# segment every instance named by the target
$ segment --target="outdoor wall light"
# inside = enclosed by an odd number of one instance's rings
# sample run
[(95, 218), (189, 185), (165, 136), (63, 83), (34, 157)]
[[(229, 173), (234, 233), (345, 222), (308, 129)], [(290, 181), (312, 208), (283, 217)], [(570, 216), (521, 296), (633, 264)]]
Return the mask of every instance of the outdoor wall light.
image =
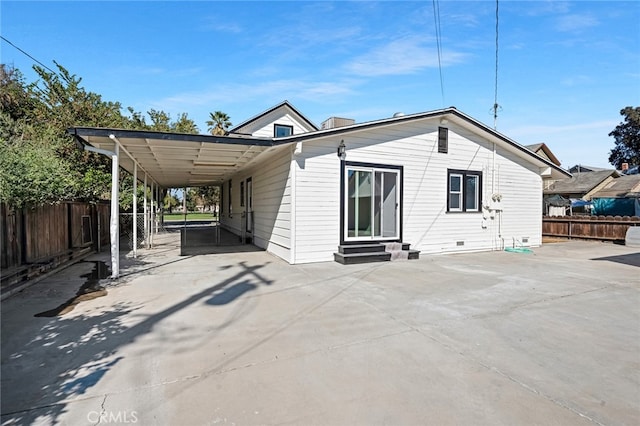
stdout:
[(344, 144), (344, 140), (341, 140), (341, 142), (337, 149), (337, 154), (340, 159), (340, 160), (344, 161), (346, 158), (346, 145)]

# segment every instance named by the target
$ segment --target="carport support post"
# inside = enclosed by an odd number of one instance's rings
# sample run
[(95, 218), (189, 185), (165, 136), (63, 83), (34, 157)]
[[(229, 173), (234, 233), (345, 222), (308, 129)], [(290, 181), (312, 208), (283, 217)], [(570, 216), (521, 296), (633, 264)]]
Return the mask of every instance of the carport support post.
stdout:
[(145, 248), (149, 249), (148, 230), (148, 218), (147, 195), (148, 190), (147, 181), (147, 175), (145, 171), (144, 184), (144, 198), (143, 202), (144, 224), (144, 234)]
[(112, 273), (111, 278), (116, 280), (119, 276), (119, 158), (119, 146), (116, 142), (114, 146), (114, 152), (112, 156), (112, 177), (111, 200), (110, 228), (111, 258)]
[(153, 240), (154, 218), (154, 209), (155, 187), (155, 183), (153, 180), (151, 183), (150, 205), (149, 236), (149, 247), (152, 248), (153, 246)]
[(137, 163), (134, 163), (133, 199), (133, 254), (134, 258), (137, 258)]

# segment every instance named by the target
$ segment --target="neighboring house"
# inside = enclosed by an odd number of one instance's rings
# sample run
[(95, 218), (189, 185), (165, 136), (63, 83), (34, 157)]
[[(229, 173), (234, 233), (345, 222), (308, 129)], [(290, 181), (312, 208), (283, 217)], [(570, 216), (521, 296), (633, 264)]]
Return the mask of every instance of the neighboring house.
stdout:
[[(537, 143), (539, 144), (528, 145), (525, 147), (541, 157), (546, 159), (550, 161), (557, 166), (561, 166), (561, 163), (548, 147), (545, 143)], [(543, 189), (547, 189), (557, 180), (546, 175), (543, 179)]]
[(123, 157), (122, 167), (132, 172), (134, 161), (161, 187), (221, 184), (221, 225), (230, 231), (250, 239), (257, 245), (293, 264), (336, 260), (348, 263), (368, 258), (367, 251), (376, 250), (381, 243), (395, 243), (406, 252), (408, 247), (426, 253), (494, 250), (517, 244), (536, 246), (542, 243), (542, 178), (559, 178), (571, 176), (549, 159), (539, 155), (454, 108), (391, 117), (375, 121), (319, 129), (286, 101), (233, 128), (228, 136), (184, 135), (111, 129), (77, 128), (69, 130), (82, 144), (112, 151), (117, 146), (131, 158)]
[(581, 165), (579, 164), (574, 166), (569, 169), (569, 172), (573, 174), (587, 172), (601, 172), (609, 170), (610, 169), (596, 167)]
[(617, 178), (609, 183), (603, 188), (593, 194), (592, 198), (593, 202), (593, 213), (597, 215), (640, 216), (640, 174), (633, 174), (629, 175), (624, 175)]
[(600, 171), (584, 172), (580, 173), (576, 172), (572, 177), (559, 180), (553, 183), (548, 189), (544, 190), (545, 197), (552, 195), (560, 195), (565, 198), (570, 199), (580, 199), (589, 201), (594, 193), (603, 188), (620, 175), (616, 170), (604, 170)]

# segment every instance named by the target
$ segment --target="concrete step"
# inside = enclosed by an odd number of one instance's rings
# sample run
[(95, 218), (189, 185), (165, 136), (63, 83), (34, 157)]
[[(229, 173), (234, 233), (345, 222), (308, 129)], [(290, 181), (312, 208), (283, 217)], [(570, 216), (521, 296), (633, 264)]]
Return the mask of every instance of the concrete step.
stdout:
[(384, 251), (379, 252), (351, 253), (334, 253), (334, 259), (335, 261), (344, 265), (350, 264), (354, 264), (375, 262), (390, 261), (392, 254)]
[(345, 254), (364, 253), (368, 253), (385, 252), (385, 245), (377, 243), (371, 243), (367, 244), (339, 245), (339, 253)]

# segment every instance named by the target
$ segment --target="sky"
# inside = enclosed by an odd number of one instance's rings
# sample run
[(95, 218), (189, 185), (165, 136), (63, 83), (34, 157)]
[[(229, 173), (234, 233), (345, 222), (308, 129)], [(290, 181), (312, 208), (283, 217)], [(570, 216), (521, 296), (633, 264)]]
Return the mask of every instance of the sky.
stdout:
[[(498, 1), (498, 63), (496, 75), (496, 1), (342, 1), (296, 2), (277, 1), (243, 2), (98, 1), (46, 2), (3, 0), (0, 4), (0, 35), (52, 69), (54, 60), (82, 79), (85, 89), (138, 111), (163, 110), (174, 118), (186, 112), (204, 134), (209, 113), (218, 110), (227, 113), (236, 125), (287, 99), (317, 126), (332, 115), (362, 122), (390, 117), (396, 112), (417, 113), (452, 106), (492, 127), (497, 80), (497, 131), (524, 145), (545, 142), (566, 169), (577, 164), (609, 168), (608, 157), (615, 141), (607, 135), (622, 121), (621, 108), (640, 105), (640, 1)], [(36, 80), (33, 60), (2, 39), (0, 43), (0, 60), (20, 70), (29, 82)]]

